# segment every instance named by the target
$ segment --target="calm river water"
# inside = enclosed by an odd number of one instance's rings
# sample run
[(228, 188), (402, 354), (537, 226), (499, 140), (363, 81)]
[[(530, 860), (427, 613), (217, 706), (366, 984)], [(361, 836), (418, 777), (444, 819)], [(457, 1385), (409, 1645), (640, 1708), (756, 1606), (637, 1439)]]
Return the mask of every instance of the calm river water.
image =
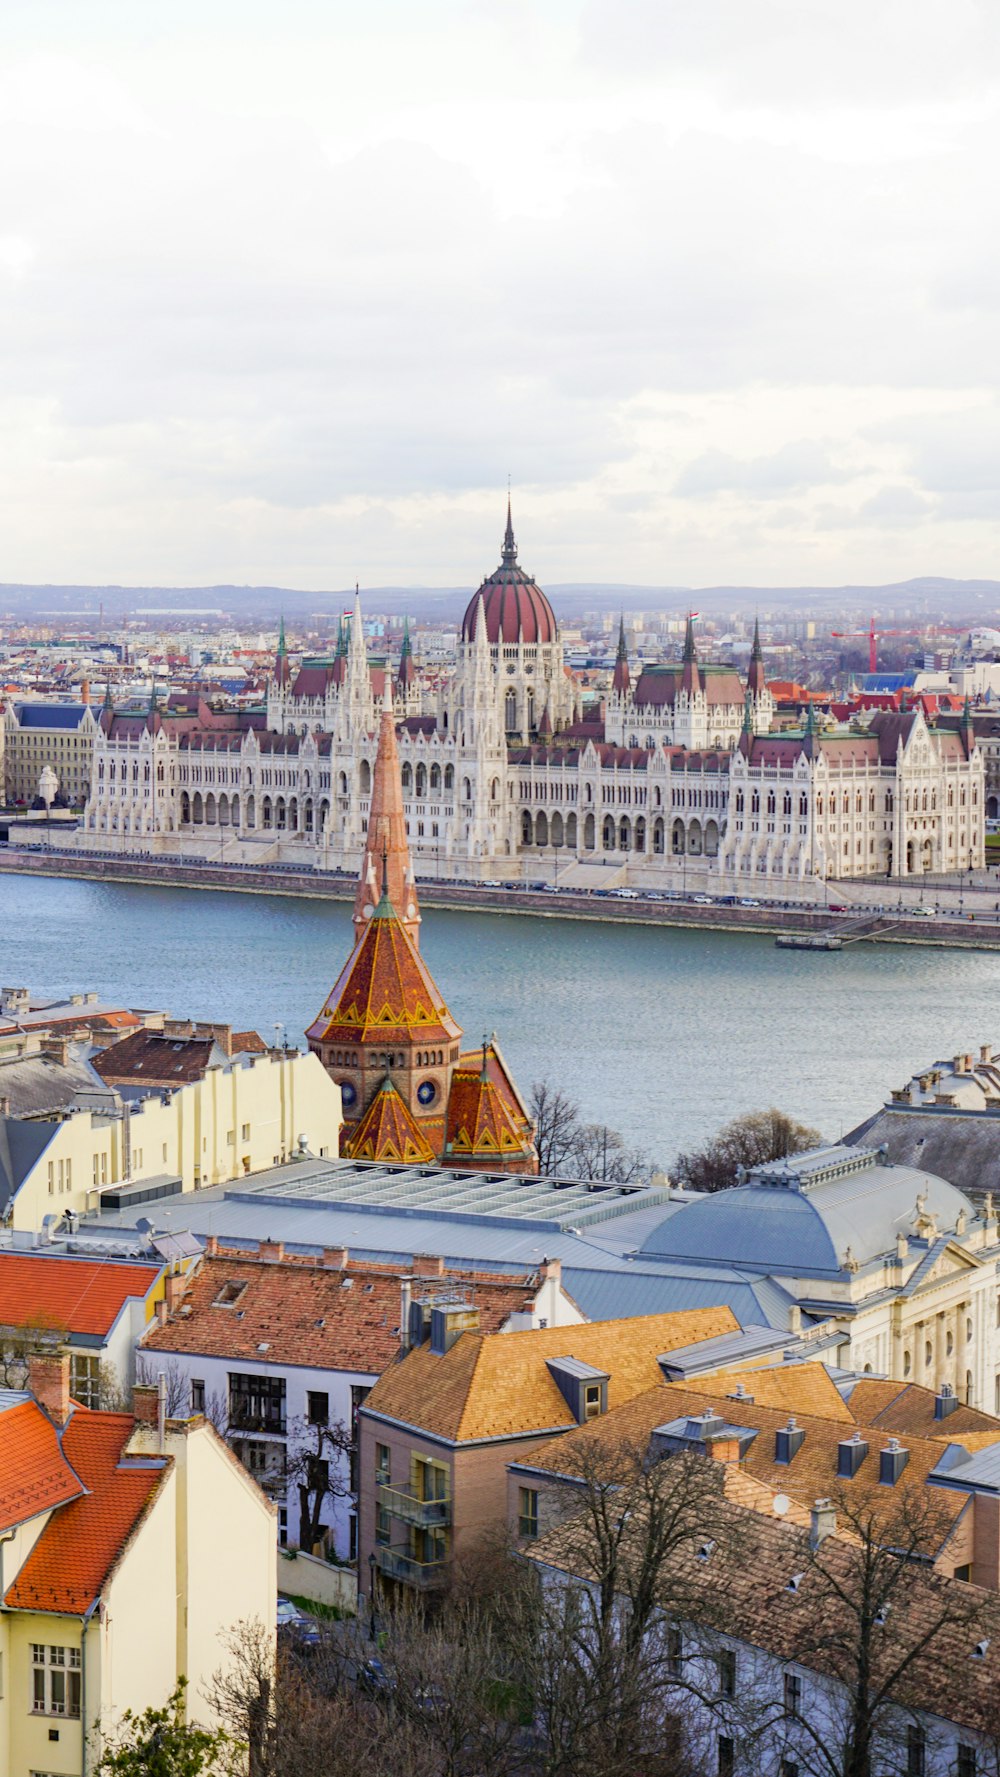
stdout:
[[(1000, 954), (857, 944), (837, 954), (777, 951), (771, 938), (432, 910), (423, 914), (422, 950), (471, 1046), (493, 1028), (522, 1087), (545, 1075), (572, 1093), (587, 1118), (621, 1129), (664, 1162), (738, 1112), (777, 1104), (834, 1139), (877, 1107), (885, 1093), (934, 1058), (1000, 1039)], [(276, 1023), (297, 1043), (346, 957), (351, 938), (350, 907), (288, 898), (1, 876), (0, 883), (2, 982), (43, 994), (95, 989), (111, 1000), (254, 1027), (272, 1039)]]

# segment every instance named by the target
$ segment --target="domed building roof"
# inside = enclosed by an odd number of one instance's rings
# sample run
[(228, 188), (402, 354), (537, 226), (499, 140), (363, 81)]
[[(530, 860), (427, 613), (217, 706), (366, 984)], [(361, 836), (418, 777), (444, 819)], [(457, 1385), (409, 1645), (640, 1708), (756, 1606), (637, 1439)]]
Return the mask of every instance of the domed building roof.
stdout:
[(463, 620), (462, 633), (463, 641), (470, 643), (474, 640), (479, 599), (483, 600), (487, 634), (490, 644), (515, 644), (522, 639), (526, 644), (549, 643), (556, 641), (557, 623), (551, 605), (542, 590), (518, 565), (509, 500), (501, 564), (483, 583), (467, 607)]
[(969, 1199), (940, 1177), (912, 1167), (888, 1164), (882, 1151), (840, 1145), (818, 1149), (754, 1169), (742, 1185), (690, 1201), (667, 1217), (645, 1238), (641, 1255), (735, 1264), (747, 1269), (800, 1277), (836, 1275), (852, 1264), (864, 1265), (894, 1250), (898, 1234), (927, 1241), (955, 1230), (962, 1210), (970, 1222), (977, 1214)]

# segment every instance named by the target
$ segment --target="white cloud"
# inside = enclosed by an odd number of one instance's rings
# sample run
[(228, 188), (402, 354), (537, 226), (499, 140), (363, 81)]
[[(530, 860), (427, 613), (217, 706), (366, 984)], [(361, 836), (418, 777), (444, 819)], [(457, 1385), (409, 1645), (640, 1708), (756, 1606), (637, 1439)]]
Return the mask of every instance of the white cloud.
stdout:
[(14, 0), (9, 52), (0, 75), (0, 155), (11, 176), (0, 191), (0, 440), (7, 578), (289, 582), (320, 586), (361, 579), (470, 582), (491, 563), (507, 472), (514, 476), (524, 557), (539, 577), (671, 581), (884, 577), (924, 571), (931, 536), (937, 572), (986, 572), (997, 551), (996, 509), (973, 495), (996, 487), (996, 262), (987, 228), (999, 134), (998, 13), (971, 0), (811, 0), (615, 0), (351, 5), (178, 0), (168, 17), (102, 0)]

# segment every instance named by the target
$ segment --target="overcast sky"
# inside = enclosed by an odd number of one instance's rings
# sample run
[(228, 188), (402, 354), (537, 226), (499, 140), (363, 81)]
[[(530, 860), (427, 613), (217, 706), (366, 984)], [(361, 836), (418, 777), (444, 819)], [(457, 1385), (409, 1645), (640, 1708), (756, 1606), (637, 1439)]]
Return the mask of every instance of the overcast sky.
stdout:
[(508, 473), (523, 564), (543, 581), (620, 579), (661, 584), (883, 580), (924, 573), (1000, 576), (1000, 217), (1000, 3), (996, 0), (231, 0), (5, 0), (0, 23), (0, 581), (292, 584), (473, 583), (497, 562)]

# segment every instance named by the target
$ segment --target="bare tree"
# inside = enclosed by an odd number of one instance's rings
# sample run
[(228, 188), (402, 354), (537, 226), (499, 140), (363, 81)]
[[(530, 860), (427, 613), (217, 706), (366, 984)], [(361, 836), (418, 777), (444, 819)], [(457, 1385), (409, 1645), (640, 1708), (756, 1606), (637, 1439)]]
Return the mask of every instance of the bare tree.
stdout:
[(385, 1650), (380, 1657), (388, 1679), (387, 1702), (433, 1757), (435, 1777), (503, 1777), (523, 1767), (525, 1695), (515, 1652), (496, 1617), (471, 1600), (448, 1601), (429, 1618), (416, 1607), (393, 1610), (385, 1619)]
[(572, 1148), (572, 1163), (578, 1175), (587, 1179), (626, 1184), (650, 1178), (655, 1165), (647, 1153), (640, 1148), (628, 1146), (621, 1134), (603, 1125), (588, 1124), (579, 1126)]
[(570, 1482), (545, 1494), (546, 1512), (558, 1518), (545, 1546), (568, 1580), (541, 1586), (518, 1631), (513, 1632), (537, 1711), (541, 1769), (547, 1777), (573, 1777), (584, 1770), (596, 1777), (630, 1777), (637, 1769), (658, 1777), (683, 1770), (683, 1713), (694, 1667), (679, 1660), (674, 1639), (678, 1622), (711, 1617), (698, 1571), (698, 1548), (713, 1548), (732, 1535), (732, 1516), (725, 1502), (723, 1465), (686, 1451), (651, 1462), (647, 1449), (592, 1440), (579, 1440), (564, 1471)]
[(883, 1489), (858, 1493), (843, 1486), (831, 1500), (838, 1531), (804, 1547), (804, 1569), (797, 1582), (796, 1659), (815, 1669), (826, 1682), (817, 1687), (809, 1710), (778, 1711), (801, 1771), (811, 1777), (871, 1777), (877, 1755), (878, 1769), (907, 1768), (909, 1737), (924, 1733), (917, 1712), (934, 1690), (935, 1670), (941, 1663), (966, 1666), (989, 1605), (988, 1593), (935, 1572), (931, 1564), (953, 1528), (954, 1514), (933, 1488), (921, 1483), (901, 1485), (888, 1506)]
[(66, 1327), (43, 1315), (33, 1313), (23, 1324), (0, 1328), (0, 1386), (22, 1390), (27, 1384), (29, 1357), (33, 1354), (57, 1349), (66, 1337)]
[(351, 1492), (351, 1456), (356, 1444), (352, 1430), (338, 1419), (325, 1424), (302, 1421), (289, 1428), (287, 1471), (288, 1486), (297, 1490), (299, 1504), (299, 1545), (309, 1553), (321, 1542), (325, 1528), (324, 1509), (328, 1504), (349, 1496)]
[(570, 1173), (590, 1179), (626, 1184), (650, 1176), (654, 1164), (643, 1150), (628, 1147), (622, 1134), (603, 1125), (585, 1124), (580, 1119), (579, 1106), (561, 1090), (543, 1080), (532, 1084), (528, 1103), (536, 1126), (536, 1146), (539, 1156), (539, 1169), (542, 1174)]
[(580, 1125), (578, 1105), (566, 1094), (547, 1080), (533, 1082), (529, 1096), (529, 1109), (536, 1128), (535, 1143), (539, 1158), (539, 1170), (544, 1175), (557, 1174), (565, 1170), (570, 1161)]
[(782, 1111), (773, 1107), (733, 1119), (701, 1148), (678, 1154), (670, 1171), (675, 1183), (706, 1193), (730, 1188), (738, 1182), (740, 1171), (803, 1151), (821, 1143), (819, 1132), (797, 1122)]
[(158, 1388), (160, 1375), (164, 1377), (165, 1387), (166, 1417), (171, 1418), (187, 1418), (190, 1406), (190, 1380), (186, 1369), (176, 1357), (163, 1358), (158, 1354), (140, 1352), (137, 1357), (135, 1378), (137, 1386)]

